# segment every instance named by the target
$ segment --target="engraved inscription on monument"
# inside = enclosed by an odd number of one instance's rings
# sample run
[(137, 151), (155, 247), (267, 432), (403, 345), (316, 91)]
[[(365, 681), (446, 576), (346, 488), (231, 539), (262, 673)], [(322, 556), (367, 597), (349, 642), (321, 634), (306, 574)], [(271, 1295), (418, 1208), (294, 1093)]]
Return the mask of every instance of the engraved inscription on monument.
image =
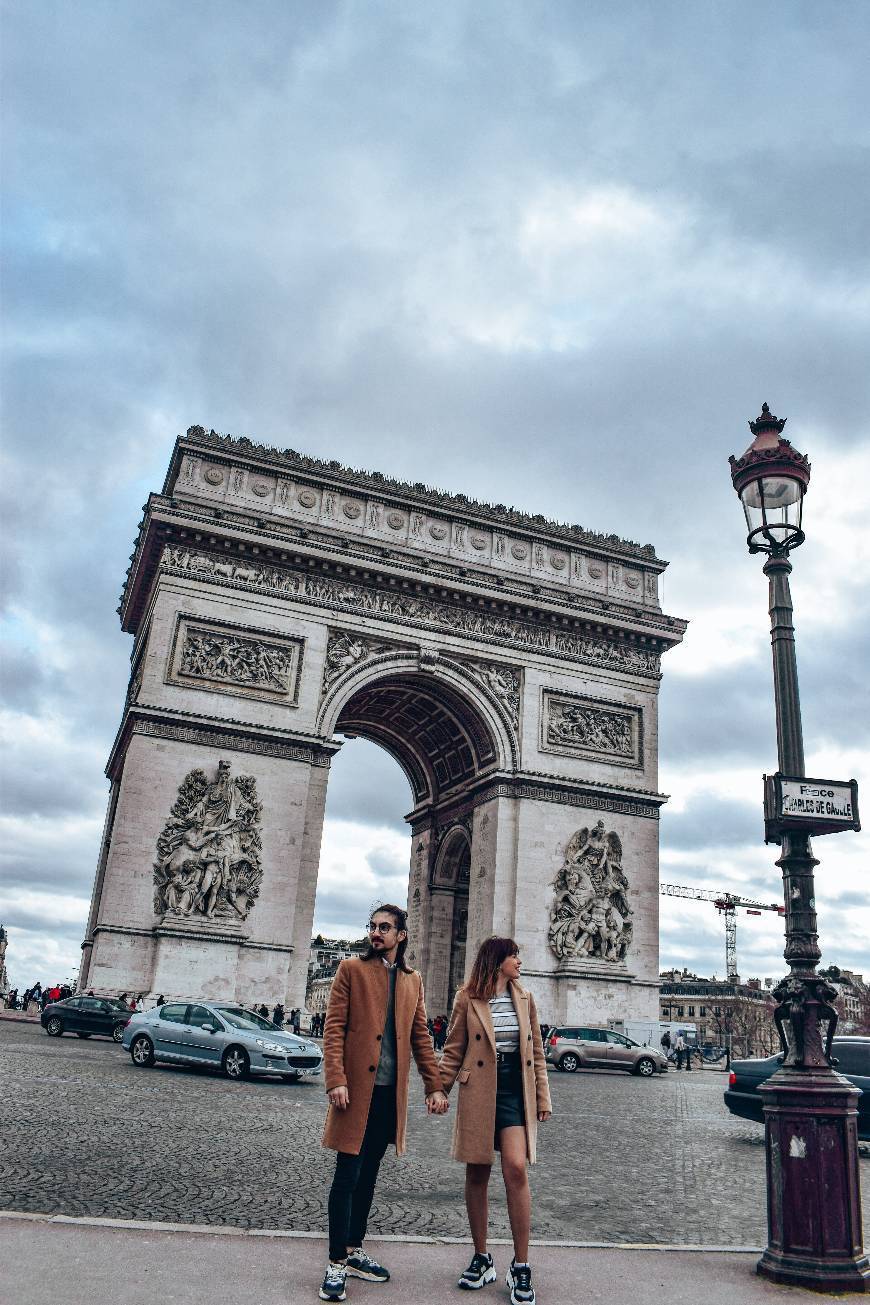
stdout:
[(271, 635), (245, 627), (236, 627), (179, 615), (167, 680), (176, 685), (282, 702), (290, 706), (296, 702), (301, 663), (302, 640)]
[(262, 878), (259, 826), (262, 807), (257, 799), (256, 782), (252, 776), (232, 777), (230, 761), (220, 760), (215, 780), (210, 783), (203, 769), (192, 770), (185, 777), (157, 845), (158, 860), (154, 864), (154, 911), (167, 917), (238, 920), (245, 920), (258, 894)]
[(616, 832), (606, 832), (602, 820), (592, 829), (585, 827), (574, 834), (567, 846), (564, 860), (554, 882), (555, 895), (551, 909), (548, 942), (553, 953), (562, 961), (587, 957), (612, 962), (624, 962), (631, 943), (633, 928), (631, 917), (633, 913), (627, 902), (628, 881), (622, 869), (622, 844)]
[(541, 727), (541, 750), (582, 757), (606, 763), (639, 768), (643, 763), (642, 712), (640, 708), (580, 696), (555, 693), (545, 690), (542, 696)]

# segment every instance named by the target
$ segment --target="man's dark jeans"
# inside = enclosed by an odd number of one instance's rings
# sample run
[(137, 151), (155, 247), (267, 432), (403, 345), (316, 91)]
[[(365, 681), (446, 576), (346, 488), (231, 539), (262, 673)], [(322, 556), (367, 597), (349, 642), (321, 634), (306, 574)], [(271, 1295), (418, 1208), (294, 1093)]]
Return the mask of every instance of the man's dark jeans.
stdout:
[(396, 1139), (396, 1092), (395, 1085), (374, 1086), (372, 1099), (361, 1149), (358, 1155), (341, 1152), (337, 1154), (335, 1171), (328, 1202), (329, 1236), (329, 1257), (332, 1262), (346, 1259), (349, 1247), (360, 1247), (364, 1241), (379, 1168), (388, 1145)]

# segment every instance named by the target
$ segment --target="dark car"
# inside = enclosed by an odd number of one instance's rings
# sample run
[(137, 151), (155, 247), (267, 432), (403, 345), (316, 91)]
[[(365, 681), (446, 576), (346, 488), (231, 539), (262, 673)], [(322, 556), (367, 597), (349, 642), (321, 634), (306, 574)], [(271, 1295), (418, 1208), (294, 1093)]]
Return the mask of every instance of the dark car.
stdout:
[(98, 1035), (110, 1037), (116, 1042), (121, 1043), (126, 1025), (133, 1013), (123, 1002), (115, 998), (87, 996), (75, 996), (63, 1000), (49, 1003), (41, 1013), (41, 1022), (48, 1035), (58, 1037), (67, 1032), (73, 1033), (82, 1038)]
[[(728, 1088), (724, 1093), (725, 1104), (732, 1113), (746, 1119), (763, 1123), (763, 1099), (758, 1089), (780, 1066), (781, 1056), (775, 1055), (762, 1059), (741, 1060), (732, 1062)], [(843, 1036), (834, 1038), (832, 1056), (837, 1062), (836, 1069), (862, 1092), (858, 1100), (858, 1137), (870, 1141), (870, 1037)]]

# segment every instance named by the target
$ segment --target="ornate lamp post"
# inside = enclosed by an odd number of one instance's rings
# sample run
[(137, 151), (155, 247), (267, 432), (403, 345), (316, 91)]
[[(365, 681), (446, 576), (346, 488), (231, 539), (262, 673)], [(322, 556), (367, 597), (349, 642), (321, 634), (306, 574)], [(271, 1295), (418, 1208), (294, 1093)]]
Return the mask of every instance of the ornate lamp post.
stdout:
[[(831, 1042), (837, 1017), (831, 1004), (836, 992), (815, 971), (821, 956), (818, 943), (813, 871), (818, 862), (813, 856), (809, 833), (833, 832), (830, 827), (786, 828), (787, 821), (768, 822), (768, 840), (780, 841), (786, 924), (785, 958), (791, 970), (774, 991), (778, 1004), (774, 1016), (782, 1045), (783, 1065), (764, 1085), (769, 1243), (756, 1268), (764, 1277), (827, 1292), (870, 1290), (870, 1259), (863, 1253), (856, 1120), (857, 1090), (832, 1067)], [(789, 578), (789, 552), (803, 542), (802, 505), (810, 477), (810, 463), (781, 436), (786, 420), (774, 417), (765, 402), (759, 420), (749, 423), (754, 439), (742, 457), (730, 459), (733, 484), (745, 509), (750, 553), (766, 553), (764, 568), (769, 584), (779, 776), (805, 777), (805, 770)]]

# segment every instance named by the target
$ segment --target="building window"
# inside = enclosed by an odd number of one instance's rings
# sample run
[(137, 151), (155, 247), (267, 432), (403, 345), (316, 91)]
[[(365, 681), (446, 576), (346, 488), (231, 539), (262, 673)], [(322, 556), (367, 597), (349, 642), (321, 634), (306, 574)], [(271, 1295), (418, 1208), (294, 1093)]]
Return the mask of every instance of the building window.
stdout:
[(718, 1017), (719, 1016), (721, 1015), (721, 1008), (718, 1006), (714, 1006), (714, 1015)]
[(706, 1007), (704, 1006), (700, 1006), (699, 1009), (699, 1013), (702, 1018), (706, 1015)]
[(693, 1006), (689, 1006), (688, 1009), (688, 1014), (690, 1017), (695, 1015), (695, 1007)]
[(683, 1016), (684, 1012), (684, 1006), (677, 1006), (677, 1017), (679, 1018)]

